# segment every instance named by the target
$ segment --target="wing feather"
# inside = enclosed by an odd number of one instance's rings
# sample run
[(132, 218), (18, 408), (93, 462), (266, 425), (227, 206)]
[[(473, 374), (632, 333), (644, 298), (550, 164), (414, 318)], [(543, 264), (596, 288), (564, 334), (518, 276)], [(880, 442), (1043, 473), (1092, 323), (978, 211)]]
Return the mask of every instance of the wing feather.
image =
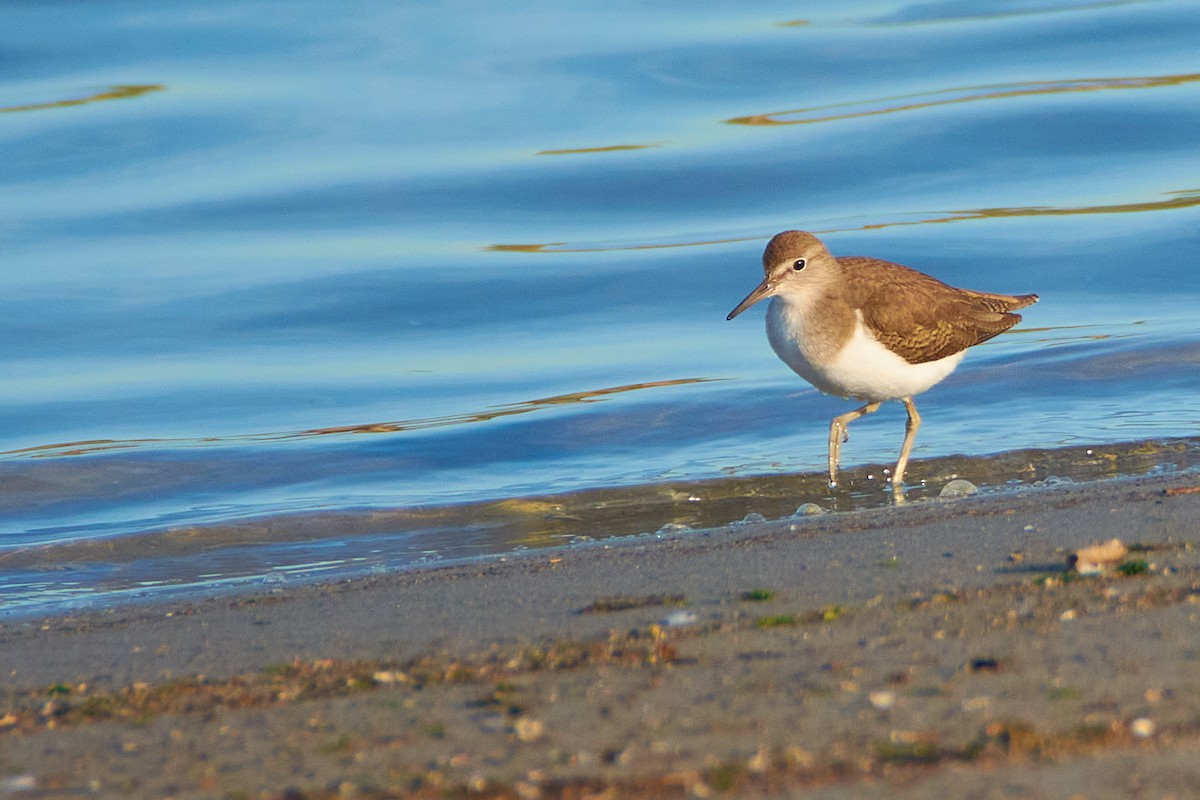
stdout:
[(913, 364), (935, 361), (990, 339), (1019, 323), (1022, 316), (1011, 312), (1037, 301), (1037, 295), (1012, 296), (958, 289), (908, 267), (875, 259), (850, 257), (839, 258), (846, 281), (847, 298), (852, 306), (862, 311), (864, 322), (883, 345)]

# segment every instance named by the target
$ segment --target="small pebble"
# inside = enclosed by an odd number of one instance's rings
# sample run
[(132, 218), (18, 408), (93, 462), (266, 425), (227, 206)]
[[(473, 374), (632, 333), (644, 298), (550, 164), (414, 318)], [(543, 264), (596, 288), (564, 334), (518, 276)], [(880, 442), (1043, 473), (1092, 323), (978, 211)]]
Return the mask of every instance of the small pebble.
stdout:
[(32, 791), (37, 788), (36, 777), (30, 774), (24, 774), (0, 778), (0, 792), (17, 792)]
[(1141, 738), (1147, 738), (1153, 735), (1155, 731), (1155, 724), (1151, 719), (1143, 717), (1134, 720), (1131, 724), (1130, 729), (1134, 736)]
[(698, 618), (694, 612), (687, 610), (680, 610), (671, 613), (663, 619), (662, 624), (668, 627), (683, 627), (695, 624)]
[(511, 786), (516, 790), (517, 796), (523, 800), (541, 800), (541, 788), (538, 784), (527, 781), (518, 781)]
[(538, 740), (544, 735), (545, 729), (544, 723), (539, 720), (529, 717), (520, 717), (514, 724), (514, 731), (518, 739), (523, 742), (533, 742)]
[(765, 517), (761, 514), (756, 512), (751, 512), (741, 519), (739, 523), (745, 525), (762, 523), (766, 521)]
[(971, 482), (963, 479), (954, 479), (949, 482), (943, 487), (939, 493), (939, 497), (944, 498), (957, 498), (975, 495), (979, 492), (979, 488)]
[(877, 691), (869, 693), (869, 699), (871, 703), (876, 709), (885, 710), (889, 710), (894, 706), (896, 697), (895, 693), (891, 691)]
[(987, 712), (993, 704), (993, 698), (985, 695), (970, 697), (962, 702), (962, 707), (964, 711), (981, 712)]
[(1070, 555), (1068, 559), (1068, 568), (1072, 568), (1082, 575), (1093, 575), (1103, 572), (1116, 566), (1127, 556), (1128, 550), (1119, 539), (1115, 538), (1107, 542), (1079, 549)]
[(1034, 486), (1051, 487), (1063, 486), (1072, 484), (1075, 482), (1070, 478), (1051, 475), (1040, 481), (1035, 482)]
[(400, 682), (407, 682), (408, 679), (405, 673), (395, 670), (374, 671), (373, 678), (376, 683), (385, 684), (392, 684)]
[(810, 502), (806, 502), (798, 507), (792, 514), (793, 517), (799, 517), (824, 514), (825, 510), (820, 505)]

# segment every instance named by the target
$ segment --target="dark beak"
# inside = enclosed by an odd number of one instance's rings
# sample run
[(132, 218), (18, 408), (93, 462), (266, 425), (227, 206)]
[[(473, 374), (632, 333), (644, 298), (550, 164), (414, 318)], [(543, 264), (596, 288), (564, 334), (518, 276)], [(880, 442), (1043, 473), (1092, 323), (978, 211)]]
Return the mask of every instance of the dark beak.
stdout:
[(768, 276), (728, 314), (727, 320), (731, 320), (745, 310), (765, 297), (770, 295), (774, 288), (774, 285)]

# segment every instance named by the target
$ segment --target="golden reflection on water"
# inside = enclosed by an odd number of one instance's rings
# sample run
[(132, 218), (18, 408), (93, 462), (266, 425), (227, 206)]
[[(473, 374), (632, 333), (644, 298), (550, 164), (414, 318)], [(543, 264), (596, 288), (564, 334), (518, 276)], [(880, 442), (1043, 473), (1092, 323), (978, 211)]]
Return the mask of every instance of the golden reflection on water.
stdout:
[(531, 244), (495, 244), (482, 248), (489, 251), (504, 252), (543, 252), (550, 248), (557, 248), (564, 247), (569, 243), (563, 242), (552, 242), (554, 243)]
[(353, 434), (395, 433), (490, 421), (500, 418), (524, 414), (547, 408), (603, 401), (607, 397), (639, 390), (696, 384), (724, 380), (720, 378), (682, 378), (676, 379), (644, 382), (564, 394), (498, 406), (484, 411), (407, 420), (325, 427), (294, 431), (247, 434), (219, 437), (181, 438), (146, 438), (126, 440), (99, 439), (36, 446), (0, 452), (0, 457), (59, 457), (85, 455), (152, 445), (191, 447), (284, 441)]
[(551, 155), (562, 155), (593, 154), (613, 152), (620, 152), (662, 147), (665, 143), (660, 142), (643, 144), (628, 144), (568, 149), (550, 149), (539, 151), (535, 154), (540, 156)]
[(822, 233), (842, 232), (850, 230), (874, 230), (894, 227), (1001, 218), (1084, 215), (1091, 214), (1134, 213), (1182, 209), (1200, 206), (1200, 189), (1168, 192), (1167, 199), (1149, 201), (1087, 206), (1061, 207), (1047, 206), (1001, 207), (951, 211), (939, 216), (931, 216), (919, 219), (870, 224), (850, 228), (834, 229), (817, 232)]
[[(1148, 212), (1185, 209), (1200, 206), (1200, 188), (1167, 192), (1166, 199), (1090, 206), (1024, 206), (984, 208), (935, 212), (913, 219), (811, 230), (815, 234), (821, 235), (859, 231), (877, 230), (896, 227), (1001, 218)], [(537, 244), (495, 244), (487, 246), (483, 250), (498, 252), (557, 253), (583, 253), (662, 249), (705, 246), (760, 241), (767, 236), (750, 236), (675, 242), (625, 244), (598, 246), (574, 246), (567, 242), (556, 242)]]
[[(983, 85), (948, 89), (882, 98), (877, 100), (843, 103), (736, 117), (724, 121), (729, 124), (764, 126), (810, 124), (924, 109), (955, 104), (1029, 96), (1109, 90), (1154, 88), (1180, 85), (1200, 80), (1200, 72), (1191, 74), (1138, 77), (1081, 79)], [(830, 114), (824, 113), (838, 109), (852, 109), (890, 103), (881, 108), (870, 107)]]
[(42, 110), (70, 107), (111, 100), (129, 99), (153, 92), (166, 90), (166, 86), (158, 83), (148, 85), (115, 85), (106, 90), (85, 97), (14, 106), (0, 106), (0, 112), (18, 112)]
[(556, 242), (536, 244), (496, 244), (485, 246), (482, 250), (496, 252), (559, 253), (581, 253), (680, 248), (756, 241), (764, 238), (759, 236), (747, 236), (730, 238), (663, 243), (645, 243), (625, 245), (601, 246), (572, 246), (567, 242)]

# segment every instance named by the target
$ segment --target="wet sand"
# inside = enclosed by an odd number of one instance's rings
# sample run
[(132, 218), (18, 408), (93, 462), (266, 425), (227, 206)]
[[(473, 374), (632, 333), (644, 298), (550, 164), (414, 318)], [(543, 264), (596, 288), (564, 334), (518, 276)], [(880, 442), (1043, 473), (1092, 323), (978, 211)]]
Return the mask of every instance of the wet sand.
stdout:
[[(1196, 474), (1106, 481), (777, 521), (528, 553), (485, 562), (234, 598), (122, 608), (105, 613), (0, 624), (0, 795), (130, 797), (682, 797), (787, 795), (811, 797), (1188, 797), (1200, 794), (1200, 482)], [(1069, 551), (1116, 537), (1133, 548), (1121, 572), (1083, 578), (1064, 571)]]

